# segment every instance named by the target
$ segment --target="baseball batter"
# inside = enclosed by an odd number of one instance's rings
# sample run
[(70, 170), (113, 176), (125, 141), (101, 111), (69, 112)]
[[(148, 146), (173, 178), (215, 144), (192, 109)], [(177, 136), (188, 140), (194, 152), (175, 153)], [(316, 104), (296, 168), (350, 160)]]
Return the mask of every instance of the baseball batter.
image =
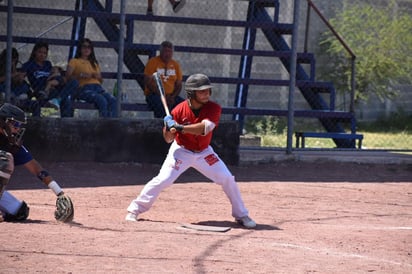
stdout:
[(203, 74), (194, 74), (189, 77), (185, 84), (185, 88), (187, 95), (187, 100), (177, 105), (171, 112), (172, 116), (168, 116), (164, 117), (165, 126), (163, 129), (163, 136), (166, 142), (171, 143), (167, 156), (160, 170), (159, 174), (146, 184), (137, 198), (132, 201), (127, 209), (129, 213), (125, 216), (127, 221), (138, 221), (138, 215), (149, 210), (160, 193), (165, 188), (173, 184), (180, 175), (189, 168), (193, 167), (217, 184), (221, 185), (232, 206), (232, 215), (238, 223), (247, 228), (253, 228), (257, 225), (250, 217), (247, 209), (244, 204), (237, 184), (234, 177), (228, 169), (226, 165), (214, 151), (210, 145), (213, 131), (219, 123), (221, 112), (221, 107), (216, 103), (209, 100), (212, 92), (212, 86), (207, 76)]

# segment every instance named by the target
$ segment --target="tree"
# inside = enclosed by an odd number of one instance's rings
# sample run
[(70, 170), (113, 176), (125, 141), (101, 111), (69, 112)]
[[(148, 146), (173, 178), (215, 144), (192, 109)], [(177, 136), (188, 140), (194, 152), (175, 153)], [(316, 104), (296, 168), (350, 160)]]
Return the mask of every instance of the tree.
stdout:
[[(355, 101), (366, 99), (372, 93), (376, 94), (380, 99), (391, 98), (397, 94), (397, 85), (401, 83), (406, 84), (411, 83), (412, 61), (412, 17), (407, 13), (398, 12), (394, 15), (395, 2), (393, 1), (385, 8), (381, 8), (367, 4), (352, 4), (345, 7), (343, 11), (330, 20), (331, 24), (344, 39), (356, 56), (355, 95)], [(350, 89), (351, 65), (347, 62), (348, 56), (343, 47), (333, 34), (327, 32), (322, 35), (321, 46), (326, 52), (330, 60), (335, 60), (332, 65), (335, 69), (326, 71), (328, 78), (335, 82), (337, 86), (346, 89)]]

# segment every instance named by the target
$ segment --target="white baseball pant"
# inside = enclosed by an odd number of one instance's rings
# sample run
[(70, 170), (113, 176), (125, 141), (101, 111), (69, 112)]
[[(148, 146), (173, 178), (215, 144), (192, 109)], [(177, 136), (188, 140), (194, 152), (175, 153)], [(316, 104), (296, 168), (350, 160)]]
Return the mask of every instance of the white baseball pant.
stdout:
[(130, 213), (139, 214), (148, 211), (163, 189), (173, 184), (180, 175), (190, 167), (194, 168), (214, 182), (222, 186), (224, 192), (229, 199), (232, 206), (232, 216), (236, 218), (240, 218), (248, 215), (248, 211), (245, 206), (243, 201), (237, 184), (234, 177), (225, 164), (213, 150), (211, 146), (200, 152), (193, 152), (178, 145), (175, 140), (171, 145), (168, 153), (158, 175), (151, 180), (146, 184), (137, 198), (132, 201), (127, 209)]

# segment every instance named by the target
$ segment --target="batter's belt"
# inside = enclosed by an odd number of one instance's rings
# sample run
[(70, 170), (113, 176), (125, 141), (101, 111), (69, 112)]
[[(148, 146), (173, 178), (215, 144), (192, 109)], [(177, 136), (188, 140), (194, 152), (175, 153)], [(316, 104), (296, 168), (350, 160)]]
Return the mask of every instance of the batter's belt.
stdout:
[(182, 149), (183, 148), (190, 151), (194, 153), (200, 153), (204, 151), (206, 149), (200, 150), (195, 150), (189, 149), (182, 145), (180, 145)]

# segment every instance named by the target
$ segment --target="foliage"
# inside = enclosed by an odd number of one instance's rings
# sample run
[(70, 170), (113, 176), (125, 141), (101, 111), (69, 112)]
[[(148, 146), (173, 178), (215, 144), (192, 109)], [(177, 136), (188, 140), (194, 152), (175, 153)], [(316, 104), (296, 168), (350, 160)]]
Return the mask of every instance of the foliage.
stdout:
[(285, 119), (279, 118), (281, 117), (271, 116), (263, 116), (259, 117), (250, 117), (246, 120), (244, 128), (245, 128), (246, 132), (261, 135), (270, 135), (275, 133), (279, 134), (284, 132), (286, 125)]
[(398, 112), (392, 113), (388, 118), (382, 117), (371, 123), (358, 123), (358, 130), (362, 131), (365, 130), (371, 132), (387, 132), (389, 131), (393, 133), (399, 132), (403, 132), (407, 133), (412, 134), (412, 116), (406, 114), (401, 108)]
[[(412, 70), (412, 30), (412, 18), (410, 14), (399, 12), (394, 15), (393, 0), (388, 7), (382, 8), (365, 4), (352, 4), (347, 6), (334, 18), (330, 20), (331, 24), (356, 55), (355, 100), (362, 100), (368, 98), (369, 93), (374, 93), (380, 98), (390, 98), (397, 94), (396, 85), (400, 83), (411, 83), (410, 74)], [(333, 63), (334, 70), (328, 70), (328, 77), (334, 81), (338, 87), (345, 87), (344, 90), (350, 90), (351, 65), (347, 60), (348, 56), (342, 45), (331, 32), (325, 32), (321, 40), (321, 48), (325, 49)]]

